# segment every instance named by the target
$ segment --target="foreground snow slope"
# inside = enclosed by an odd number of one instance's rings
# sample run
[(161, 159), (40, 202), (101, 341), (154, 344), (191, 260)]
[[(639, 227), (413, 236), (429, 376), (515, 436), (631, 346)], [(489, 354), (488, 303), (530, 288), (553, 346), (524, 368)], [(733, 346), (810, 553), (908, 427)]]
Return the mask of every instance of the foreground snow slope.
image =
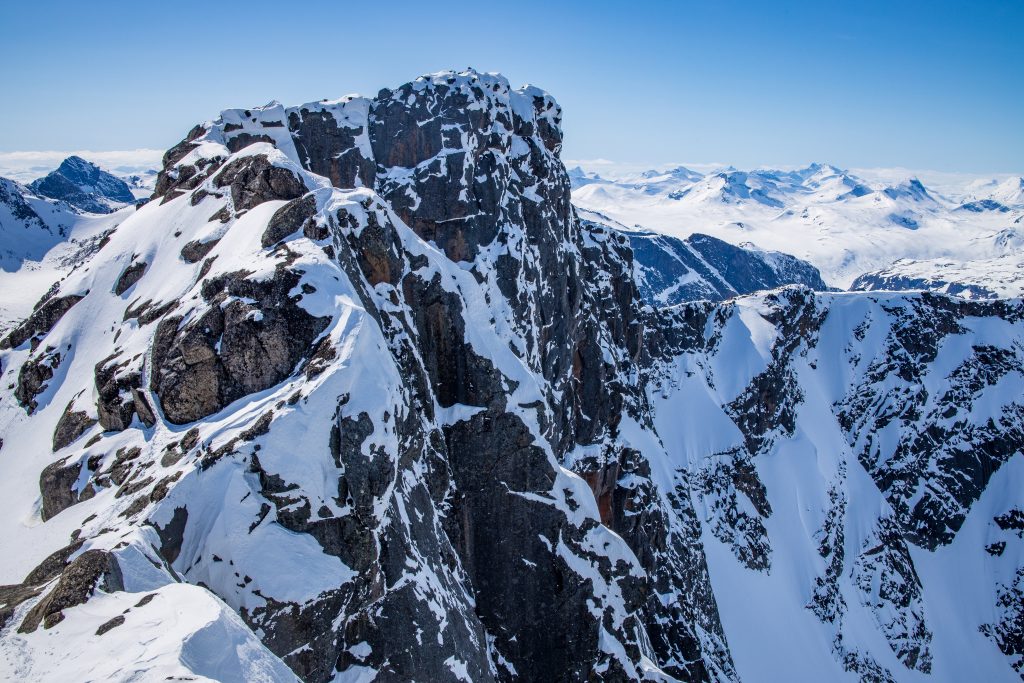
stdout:
[(216, 680), (784, 680), (959, 681), (968, 666), (993, 680), (1014, 680), (1022, 651), (1020, 504), (1024, 330), (1021, 301), (974, 302), (933, 294), (817, 293), (805, 287), (656, 309), (641, 302), (628, 236), (577, 217), (560, 155), (560, 108), (537, 88), (512, 89), (503, 77), (468, 71), (429, 75), (374, 97), (224, 112), (167, 152), (152, 201), (129, 216), (20, 323), (0, 338), (0, 496), (6, 504), (0, 532), (0, 592), (0, 669), (5, 677), (192, 677)]

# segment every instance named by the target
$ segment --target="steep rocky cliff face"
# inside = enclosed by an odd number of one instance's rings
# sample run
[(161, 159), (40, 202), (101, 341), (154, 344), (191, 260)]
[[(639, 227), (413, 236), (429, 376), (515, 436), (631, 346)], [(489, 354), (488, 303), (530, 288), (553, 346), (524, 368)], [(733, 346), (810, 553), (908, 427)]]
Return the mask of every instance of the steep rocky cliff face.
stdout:
[[(718, 304), (703, 302), (659, 311), (641, 303), (628, 236), (576, 216), (561, 160), (561, 110), (547, 93), (470, 71), (435, 74), (372, 97), (224, 112), (167, 152), (152, 201), (122, 223), (92, 258), (48, 293), (32, 315), (0, 341), (4, 393), (0, 407), (2, 487), (11, 512), (2, 528), (3, 546), (25, 549), (2, 566), (10, 584), (0, 588), (3, 670), (24, 677), (80, 678), (102, 651), (102, 674), (286, 680), (734, 680), (802, 673), (895, 681), (930, 672), (953, 679), (962, 655), (985, 647), (984, 671), (1011, 677), (1020, 658), (1017, 518), (989, 528), (979, 518), (1013, 502), (1010, 484), (1021, 446), (1022, 331), (1020, 303), (968, 304), (944, 297), (818, 294), (799, 287)], [(931, 558), (980, 535), (1000, 535), (968, 552), (999, 569), (961, 566), (980, 585), (966, 612), (930, 600), (950, 579)], [(58, 660), (46, 656), (55, 641), (77, 653)], [(806, 667), (787, 659), (794, 646), (805, 650)], [(765, 637), (778, 651), (759, 658)]]

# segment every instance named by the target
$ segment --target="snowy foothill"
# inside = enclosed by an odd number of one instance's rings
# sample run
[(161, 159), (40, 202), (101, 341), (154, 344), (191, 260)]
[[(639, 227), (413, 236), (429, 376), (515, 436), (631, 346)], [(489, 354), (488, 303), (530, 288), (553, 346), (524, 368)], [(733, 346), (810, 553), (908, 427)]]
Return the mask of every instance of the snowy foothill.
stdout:
[(1008, 231), (1024, 232), (1024, 197), (1019, 176), (987, 181), (958, 177), (956, 183), (942, 185), (942, 192), (931, 188), (913, 176), (898, 177), (895, 172), (869, 174), (885, 180), (867, 180), (851, 172), (822, 163), (799, 169), (739, 171), (730, 167), (699, 172), (684, 168), (628, 174), (613, 178), (581, 169), (574, 175), (573, 201), (580, 207), (602, 213), (623, 224), (653, 230), (679, 238), (702, 232), (735, 244), (747, 243), (799, 257), (818, 267), (828, 285), (845, 289), (861, 274), (890, 267), (899, 259), (929, 260), (940, 259), (955, 260), (968, 270), (971, 262), (998, 258), (1006, 252), (1000, 238)]

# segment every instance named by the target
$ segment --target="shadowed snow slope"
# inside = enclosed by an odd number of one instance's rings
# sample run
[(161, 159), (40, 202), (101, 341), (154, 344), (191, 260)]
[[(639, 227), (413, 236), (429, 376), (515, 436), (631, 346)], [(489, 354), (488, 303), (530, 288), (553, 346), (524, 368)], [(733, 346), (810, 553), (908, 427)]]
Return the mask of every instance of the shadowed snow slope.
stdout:
[(757, 249), (751, 245), (735, 246), (711, 236), (695, 233), (685, 240), (654, 232), (627, 228), (600, 214), (580, 209), (579, 214), (585, 228), (594, 234), (604, 230), (618, 231), (628, 238), (633, 255), (633, 275), (641, 298), (651, 306), (659, 307), (703, 299), (716, 301), (791, 284), (802, 284), (817, 290), (828, 290), (816, 268), (790, 255)]

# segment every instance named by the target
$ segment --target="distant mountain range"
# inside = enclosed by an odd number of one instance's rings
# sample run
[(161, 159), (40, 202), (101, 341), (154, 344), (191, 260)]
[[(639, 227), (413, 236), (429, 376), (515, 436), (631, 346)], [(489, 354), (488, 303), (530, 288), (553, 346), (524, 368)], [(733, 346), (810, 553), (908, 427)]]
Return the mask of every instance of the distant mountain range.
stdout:
[(1019, 229), (1024, 215), (1024, 181), (1020, 177), (970, 184), (958, 197), (944, 196), (914, 177), (892, 184), (870, 182), (836, 166), (815, 163), (798, 170), (761, 169), (746, 171), (728, 168), (704, 174), (678, 166), (663, 172), (654, 170), (611, 179), (576, 168), (569, 172), (576, 206), (601, 213), (623, 224), (682, 238), (698, 232), (735, 244), (749, 243), (765, 249), (789, 253), (816, 266), (828, 285), (846, 289), (861, 275), (893, 266), (900, 259), (955, 261), (966, 266), (957, 270), (959, 278), (980, 270), (968, 266), (972, 261), (1006, 257), (997, 240), (1007, 230)]

